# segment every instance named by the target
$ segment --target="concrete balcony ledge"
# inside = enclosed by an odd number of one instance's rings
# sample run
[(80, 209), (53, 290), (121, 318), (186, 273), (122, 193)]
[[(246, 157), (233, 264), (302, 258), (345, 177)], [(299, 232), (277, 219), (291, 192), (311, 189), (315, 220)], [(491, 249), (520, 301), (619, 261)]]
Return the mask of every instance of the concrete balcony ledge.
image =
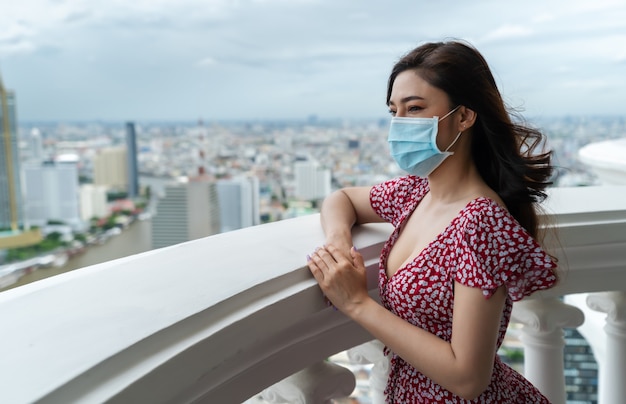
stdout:
[[(2, 402), (25, 403), (42, 399), (48, 403), (87, 402), (188, 402), (197, 400), (209, 402), (240, 402), (314, 361), (371, 339), (340, 314), (326, 307), (318, 287), (305, 266), (306, 255), (324, 241), (317, 214), (222, 234), (88, 267), (0, 293), (0, 322), (2, 326), (0, 377), (4, 381), (0, 396)], [(373, 269), (382, 243), (390, 229), (386, 225), (371, 225), (357, 231), (355, 239)]]
[[(85, 268), (0, 293), (0, 318), (2, 341), (0, 348), (0, 401), (13, 403), (122, 402), (178, 403), (187, 402), (236, 403), (241, 402), (288, 376), (333, 354), (371, 340), (370, 336), (359, 327), (325, 305), (319, 289), (305, 266), (306, 254), (324, 241), (317, 214), (222, 234)], [(569, 265), (559, 287), (539, 297), (596, 291), (623, 290), (626, 286), (626, 187), (596, 187), (592, 188), (554, 189), (545, 208), (555, 216), (561, 247), (555, 253)], [(392, 228), (387, 224), (376, 224), (355, 228), (355, 243), (367, 261), (370, 293), (377, 296), (376, 283), (378, 253)]]

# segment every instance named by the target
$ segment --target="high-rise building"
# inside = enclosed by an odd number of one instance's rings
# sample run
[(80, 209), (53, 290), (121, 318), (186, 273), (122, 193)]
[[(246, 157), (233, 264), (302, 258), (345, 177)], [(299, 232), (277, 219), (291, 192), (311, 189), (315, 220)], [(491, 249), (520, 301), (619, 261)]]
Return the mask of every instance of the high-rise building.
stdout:
[(133, 122), (127, 122), (126, 127), (126, 132), (127, 166), (128, 172), (127, 176), (128, 180), (128, 198), (136, 198), (139, 194), (139, 180), (137, 156), (137, 145), (135, 125)]
[(18, 152), (18, 140), (15, 93), (5, 89), (1, 78), (0, 79), (0, 158), (0, 229), (9, 229), (15, 231), (24, 226), (23, 204), (22, 189), (20, 178), (20, 160)]
[(331, 173), (329, 169), (322, 168), (316, 161), (307, 160), (305, 161), (296, 161), (294, 164), (295, 186), (295, 197), (304, 200), (319, 200), (324, 198), (330, 194), (331, 190)]
[(192, 181), (194, 182), (178, 183), (165, 186), (165, 195), (157, 202), (156, 213), (152, 220), (152, 248), (155, 249), (173, 245), (219, 233), (220, 229), (219, 218), (219, 207), (216, 184), (212, 181)]
[(219, 203), (220, 221), (220, 232), (225, 232), (239, 229), (260, 224), (260, 200), (259, 181), (257, 177), (253, 176), (242, 176), (227, 180), (221, 180), (217, 182), (217, 190)]
[(36, 226), (44, 226), (50, 221), (60, 221), (76, 229), (80, 229), (84, 226), (80, 217), (78, 172), (76, 163), (70, 162), (64, 163), (50, 162), (25, 164), (24, 168), (25, 213), (29, 223)]
[(28, 140), (28, 146), (29, 160), (35, 162), (41, 162), (44, 160), (44, 156), (43, 141), (41, 131), (37, 128), (33, 128), (31, 131), (30, 136)]
[(80, 214), (83, 221), (87, 222), (93, 218), (104, 218), (110, 214), (107, 202), (107, 187), (90, 184), (85, 184), (80, 187)]
[(128, 175), (127, 149), (123, 147), (107, 147), (99, 150), (94, 158), (94, 185), (98, 185), (105, 186), (111, 189), (119, 191), (127, 191), (129, 182)]

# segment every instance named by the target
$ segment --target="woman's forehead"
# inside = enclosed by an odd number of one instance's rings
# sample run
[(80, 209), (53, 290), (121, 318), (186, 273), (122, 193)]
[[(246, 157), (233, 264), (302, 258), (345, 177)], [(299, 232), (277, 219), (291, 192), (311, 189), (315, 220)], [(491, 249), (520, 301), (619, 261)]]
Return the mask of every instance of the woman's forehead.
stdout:
[(440, 89), (431, 85), (425, 80), (414, 70), (409, 70), (399, 73), (393, 83), (390, 99), (390, 103), (398, 103), (409, 98), (414, 99), (434, 100), (442, 98), (442, 97), (447, 99), (447, 94)]

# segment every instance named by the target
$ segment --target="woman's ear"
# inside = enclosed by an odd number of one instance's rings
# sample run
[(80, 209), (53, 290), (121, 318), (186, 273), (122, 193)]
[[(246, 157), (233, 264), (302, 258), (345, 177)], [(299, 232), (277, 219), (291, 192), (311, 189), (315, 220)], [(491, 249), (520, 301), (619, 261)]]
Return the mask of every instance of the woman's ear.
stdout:
[(474, 124), (476, 120), (477, 116), (476, 112), (469, 108), (461, 105), (460, 112), (460, 119), (458, 122), (459, 128), (458, 126), (458, 131), (462, 132), (467, 130), (471, 128)]

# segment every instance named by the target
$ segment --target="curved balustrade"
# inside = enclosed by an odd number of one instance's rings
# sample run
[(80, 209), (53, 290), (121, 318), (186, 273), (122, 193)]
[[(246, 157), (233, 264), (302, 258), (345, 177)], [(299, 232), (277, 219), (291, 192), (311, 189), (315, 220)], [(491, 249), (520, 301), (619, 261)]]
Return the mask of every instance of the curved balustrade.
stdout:
[[(361, 328), (324, 304), (321, 293), (304, 265), (306, 254), (324, 241), (317, 214), (222, 234), (85, 268), (0, 293), (0, 381), (0, 401), (15, 403), (119, 402), (182, 403), (186, 402), (241, 403), (264, 389), (273, 401), (280, 402), (282, 393), (299, 402), (318, 402), (345, 395), (352, 385), (339, 368), (324, 365), (324, 358), (370, 341), (371, 337)], [(520, 320), (529, 319), (522, 333), (536, 339), (545, 336), (542, 326), (552, 334), (541, 343), (526, 345), (528, 377), (533, 381), (532, 369), (546, 369), (554, 380), (564, 377), (562, 367), (546, 366), (552, 357), (539, 354), (543, 343), (559, 348), (559, 328), (576, 326), (581, 320), (576, 309), (564, 309), (569, 318), (544, 313), (563, 303), (553, 298), (571, 293), (617, 291), (626, 291), (626, 187), (600, 187), (594, 188), (555, 189), (546, 207), (556, 217), (560, 247), (553, 250), (567, 269), (556, 289), (538, 294), (516, 306), (514, 316)], [(376, 297), (376, 268), (379, 251), (390, 230), (389, 225), (377, 224), (355, 228), (355, 243), (367, 261), (370, 293)], [(625, 355), (626, 341), (622, 300), (613, 305), (601, 301), (593, 306), (609, 312), (609, 354)], [(620, 380), (626, 379), (626, 364), (612, 360), (608, 366), (620, 376), (602, 380), (606, 403), (624, 392)], [(380, 393), (385, 370), (384, 357), (371, 357), (356, 348), (350, 351), (352, 357), (377, 362), (375, 389)], [(562, 402), (562, 391), (546, 391), (555, 402)], [(328, 372), (338, 375), (339, 385), (329, 386)]]

